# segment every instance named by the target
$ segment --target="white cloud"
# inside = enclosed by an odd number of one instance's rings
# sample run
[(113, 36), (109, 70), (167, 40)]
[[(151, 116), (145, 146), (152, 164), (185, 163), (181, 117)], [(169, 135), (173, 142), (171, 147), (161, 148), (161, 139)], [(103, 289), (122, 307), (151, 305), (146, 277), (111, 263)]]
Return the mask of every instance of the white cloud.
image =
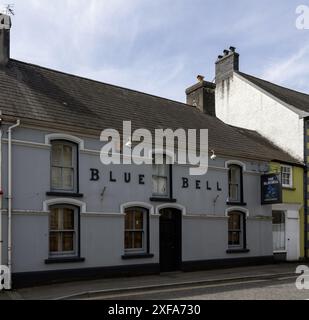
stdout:
[(309, 77), (308, 78), (309, 71), (309, 67), (308, 63), (309, 57), (309, 44), (301, 48), (296, 52), (282, 60), (269, 64), (266, 68), (262, 73), (262, 77), (269, 81), (277, 83), (283, 85), (289, 86), (297, 90), (304, 91), (308, 92), (309, 87), (308, 83)]

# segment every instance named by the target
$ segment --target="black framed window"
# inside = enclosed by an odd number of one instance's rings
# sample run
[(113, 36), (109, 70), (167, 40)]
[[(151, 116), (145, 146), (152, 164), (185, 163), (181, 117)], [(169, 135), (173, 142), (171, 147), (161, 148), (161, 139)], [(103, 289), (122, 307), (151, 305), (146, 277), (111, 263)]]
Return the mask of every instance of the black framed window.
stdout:
[(49, 223), (49, 257), (52, 258), (75, 257), (79, 256), (79, 232), (80, 234), (79, 210), (77, 207), (64, 205), (58, 205), (50, 208)]
[(130, 254), (149, 253), (149, 210), (141, 207), (133, 207), (125, 209), (125, 241), (124, 245), (125, 249), (125, 254)]
[(228, 213), (228, 245), (230, 249), (246, 249), (246, 217), (244, 213), (236, 211), (235, 211)]
[(52, 141), (51, 158), (51, 190), (59, 192), (78, 192), (78, 149), (77, 144), (66, 141)]
[(233, 203), (243, 203), (243, 169), (242, 167), (238, 165), (232, 164), (233, 165), (229, 165), (228, 169), (229, 169), (228, 177), (229, 189), (229, 198), (228, 202)]

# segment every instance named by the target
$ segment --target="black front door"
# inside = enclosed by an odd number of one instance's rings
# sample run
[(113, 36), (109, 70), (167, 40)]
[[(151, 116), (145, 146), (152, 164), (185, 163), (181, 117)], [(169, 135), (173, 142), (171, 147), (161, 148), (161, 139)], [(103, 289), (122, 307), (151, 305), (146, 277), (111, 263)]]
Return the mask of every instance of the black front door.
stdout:
[(180, 210), (169, 208), (160, 210), (161, 217), (160, 218), (160, 268), (161, 272), (167, 272), (179, 270), (181, 268), (182, 254), (181, 242), (182, 236), (181, 228), (182, 222), (182, 213)]

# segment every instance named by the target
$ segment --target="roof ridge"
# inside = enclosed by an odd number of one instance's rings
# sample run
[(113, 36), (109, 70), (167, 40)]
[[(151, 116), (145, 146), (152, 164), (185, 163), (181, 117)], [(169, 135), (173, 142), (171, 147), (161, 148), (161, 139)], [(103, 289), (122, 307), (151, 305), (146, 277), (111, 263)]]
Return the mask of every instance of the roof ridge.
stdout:
[(265, 79), (254, 76), (250, 74), (245, 73), (240, 71), (235, 71), (237, 74), (246, 76), (254, 78), (258, 80), (263, 81), (272, 85), (276, 86), (280, 88), (294, 92), (298, 94), (304, 95), (309, 97), (309, 94), (286, 87), (283, 86)]
[(40, 68), (49, 71), (57, 73), (76, 78), (85, 80), (112, 87), (119, 89), (126, 90), (131, 92), (145, 95), (151, 97), (164, 100), (175, 103), (177, 103), (186, 107), (194, 108), (190, 105), (186, 103), (167, 98), (148, 93), (124, 87), (117, 85), (112, 84), (89, 78), (66, 72), (61, 71), (35, 64), (18, 60), (16, 59), (10, 59), (10, 61), (12, 61), (30, 66)]

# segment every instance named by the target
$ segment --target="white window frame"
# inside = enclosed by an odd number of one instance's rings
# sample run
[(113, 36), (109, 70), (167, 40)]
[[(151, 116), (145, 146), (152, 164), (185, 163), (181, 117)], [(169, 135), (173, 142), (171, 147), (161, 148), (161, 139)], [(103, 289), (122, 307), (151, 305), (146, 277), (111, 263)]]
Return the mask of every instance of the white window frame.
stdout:
[[(282, 186), (285, 188), (293, 188), (293, 167), (289, 165), (280, 165), (280, 170), (282, 178)], [(289, 184), (285, 184), (283, 181), (283, 169), (287, 169), (287, 167), (290, 171), (290, 173)]]
[(126, 255), (135, 254), (142, 254), (147, 253), (148, 245), (148, 227), (150, 211), (149, 208), (145, 207), (137, 206), (128, 206), (124, 208), (124, 210), (125, 220), (127, 215), (126, 210), (135, 209), (140, 209), (144, 211), (143, 214), (143, 228), (139, 230), (135, 229), (126, 229), (125, 223), (124, 226), (124, 241), (125, 239), (125, 233), (128, 232), (142, 232), (143, 237), (142, 240), (143, 245), (142, 248), (128, 248), (130, 249), (125, 248), (125, 241), (124, 244), (124, 251)]
[[(70, 141), (64, 140), (55, 140), (51, 141), (51, 153), (50, 162), (51, 160), (50, 167), (50, 185), (51, 191), (56, 192), (77, 192), (77, 188), (78, 166), (78, 145), (75, 143)], [(72, 165), (71, 169), (73, 169), (73, 183), (72, 188), (65, 188), (62, 184), (62, 187), (58, 188), (54, 186), (53, 185), (53, 172), (52, 174), (53, 167), (59, 167), (53, 165), (53, 146), (54, 144), (58, 144), (64, 146), (64, 145), (71, 146), (72, 148)], [(60, 167), (58, 168), (66, 168), (64, 167), (58, 166)]]
[[(159, 178), (166, 178), (166, 193), (159, 193), (152, 189), (152, 193), (153, 197), (162, 198), (168, 198), (172, 195), (170, 195), (170, 191), (169, 189), (171, 176), (170, 171), (170, 166), (172, 159), (173, 158), (165, 153), (156, 152), (152, 154), (153, 160), (155, 159), (156, 155), (160, 155), (164, 157), (165, 159), (165, 164), (157, 164), (153, 163), (152, 168), (152, 185), (153, 187), (153, 182), (156, 177)], [(159, 167), (157, 166), (165, 166), (167, 171), (166, 174), (166, 176), (162, 176), (155, 174), (155, 170), (154, 172), (155, 167)]]
[[(59, 205), (54, 205), (49, 208), (50, 211), (49, 216), (49, 242), (48, 244), (49, 248), (48, 253), (49, 251), (49, 258), (53, 258), (54, 259), (59, 258), (74, 257), (78, 257), (79, 253), (78, 242), (79, 244), (79, 208), (71, 205), (61, 204), (57, 204)], [(73, 251), (62, 251), (52, 252), (50, 249), (50, 234), (53, 232), (61, 232), (63, 233), (67, 231), (65, 230), (61, 230), (61, 229), (53, 231), (51, 229), (51, 225), (50, 221), (52, 210), (53, 209), (69, 209), (74, 210), (74, 234)], [(62, 219), (63, 217), (63, 212), (62, 214)]]
[[(276, 212), (281, 212), (283, 214), (284, 218), (284, 249), (276, 249), (274, 246), (274, 253), (287, 253), (287, 211), (283, 210), (272, 210), (272, 218), (275, 211)], [(272, 226), (273, 238), (274, 236), (274, 230), (273, 226), (275, 225), (272, 221)], [(273, 240), (274, 242), (274, 237)]]

